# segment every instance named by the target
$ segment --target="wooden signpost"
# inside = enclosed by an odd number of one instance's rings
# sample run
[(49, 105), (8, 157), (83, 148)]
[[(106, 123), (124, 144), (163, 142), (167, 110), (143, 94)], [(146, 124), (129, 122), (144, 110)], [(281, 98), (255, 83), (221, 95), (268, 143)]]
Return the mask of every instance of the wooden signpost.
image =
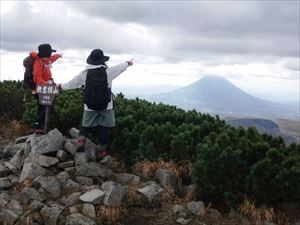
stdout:
[(52, 83), (53, 84), (49, 84), (37, 85), (37, 93), (39, 97), (39, 104), (44, 105), (45, 107), (45, 114), (44, 133), (47, 134), (48, 132), (48, 122), (49, 124), (51, 106), (53, 105), (55, 97), (59, 95), (59, 91), (57, 87), (56, 88), (56, 84)]

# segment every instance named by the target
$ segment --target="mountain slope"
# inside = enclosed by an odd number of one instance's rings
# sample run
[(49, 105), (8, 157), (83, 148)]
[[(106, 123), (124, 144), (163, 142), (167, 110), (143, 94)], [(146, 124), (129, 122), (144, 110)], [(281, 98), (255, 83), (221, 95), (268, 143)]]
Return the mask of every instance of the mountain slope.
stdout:
[(194, 109), (205, 112), (222, 115), (234, 115), (272, 118), (281, 117), (295, 117), (295, 110), (281, 104), (263, 100), (252, 96), (235, 86), (224, 78), (216, 76), (207, 76), (187, 86), (165, 94), (155, 95), (150, 96), (150, 100), (157, 102), (163, 102), (169, 104), (173, 104), (185, 109)]

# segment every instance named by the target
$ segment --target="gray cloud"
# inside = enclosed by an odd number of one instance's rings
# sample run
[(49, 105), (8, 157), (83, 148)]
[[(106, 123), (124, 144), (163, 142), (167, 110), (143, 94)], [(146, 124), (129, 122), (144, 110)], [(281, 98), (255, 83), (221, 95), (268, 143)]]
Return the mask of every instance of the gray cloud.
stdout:
[(40, 2), (36, 3), (36, 11), (28, 2), (17, 2), (11, 12), (1, 18), (1, 48), (10, 51), (27, 51), (35, 48), (40, 43), (49, 42), (59, 49), (92, 49), (99, 46), (112, 54), (136, 54), (162, 57), (169, 61), (176, 61), (185, 59), (200, 60), (207, 58), (220, 58), (238, 56), (254, 60), (259, 60), (274, 57), (299, 57), (299, 1), (267, 1), (257, 2), (251, 1), (247, 2), (231, 1), (192, 1), (188, 2), (170, 1), (146, 1), (142, 2), (132, 1), (121, 2), (95, 1), (84, 2), (76, 1), (67, 1), (65, 2)]

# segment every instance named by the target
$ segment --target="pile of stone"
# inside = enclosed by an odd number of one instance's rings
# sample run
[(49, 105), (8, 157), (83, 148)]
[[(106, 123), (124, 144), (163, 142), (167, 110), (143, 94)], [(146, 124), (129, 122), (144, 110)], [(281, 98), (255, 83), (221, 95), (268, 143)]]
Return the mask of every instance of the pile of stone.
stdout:
[(14, 144), (0, 143), (0, 221), (6, 224), (67, 224), (71, 225), (80, 224), (97, 224), (99, 219), (97, 215), (98, 206), (107, 206), (118, 207), (137, 204), (127, 198), (126, 192), (134, 192), (138, 199), (151, 204), (159, 194), (163, 192), (165, 186), (176, 189), (177, 178), (175, 172), (159, 168), (156, 172), (156, 181), (142, 182), (139, 176), (126, 173), (115, 173), (111, 166), (112, 160), (109, 155), (100, 162), (96, 162), (95, 153), (97, 146), (89, 140), (83, 149), (78, 149), (74, 143), (79, 133), (77, 129), (72, 128), (70, 134), (72, 139), (65, 138), (56, 128), (45, 135), (34, 134), (22, 137), (16, 139)]

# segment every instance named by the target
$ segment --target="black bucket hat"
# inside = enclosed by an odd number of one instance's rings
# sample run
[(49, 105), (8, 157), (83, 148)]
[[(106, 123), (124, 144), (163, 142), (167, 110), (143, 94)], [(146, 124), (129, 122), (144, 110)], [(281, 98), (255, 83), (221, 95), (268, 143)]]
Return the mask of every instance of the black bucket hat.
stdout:
[(54, 48), (53, 50), (50, 44), (42, 44), (38, 46), (38, 55), (40, 58), (49, 57), (51, 56), (52, 52), (56, 52), (56, 51)]
[(95, 65), (99, 65), (103, 64), (110, 59), (109, 58), (109, 57), (104, 55), (102, 50), (100, 49), (94, 49), (90, 54), (88, 57), (86, 61), (88, 64)]

